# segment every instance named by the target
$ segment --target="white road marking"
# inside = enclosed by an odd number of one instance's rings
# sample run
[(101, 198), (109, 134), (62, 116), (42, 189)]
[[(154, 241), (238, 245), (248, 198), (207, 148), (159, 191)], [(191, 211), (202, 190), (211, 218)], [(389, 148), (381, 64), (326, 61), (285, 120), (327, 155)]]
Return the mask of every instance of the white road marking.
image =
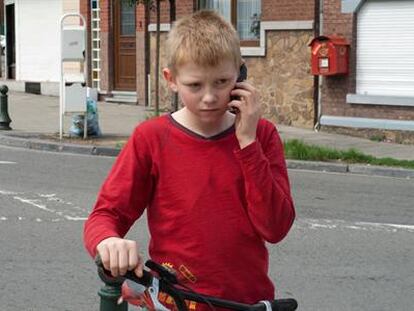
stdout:
[(75, 209), (88, 213), (88, 211), (78, 206), (73, 206), (75, 205), (71, 202), (67, 202), (60, 198), (56, 197), (56, 194), (38, 194), (41, 198), (45, 198), (49, 201), (57, 202), (63, 204), (69, 205), (72, 206), (73, 209)]
[(56, 196), (56, 194), (39, 194), (40, 197), (48, 198), (52, 198)]
[(19, 193), (9, 191), (1, 190), (0, 191), (0, 195), (15, 195)]
[(7, 217), (0, 217), (0, 220), (4, 221), (7, 220)]
[[(0, 195), (11, 196), (15, 200), (25, 204), (27, 204), (40, 210), (58, 216), (48, 221), (56, 222), (61, 220), (78, 221), (85, 221), (89, 212), (85, 209), (75, 205), (71, 202), (66, 202), (62, 199), (57, 197), (57, 195), (53, 193), (51, 194), (37, 194), (19, 193), (11, 191), (5, 190), (0, 190)], [(64, 209), (70, 209), (68, 210), (62, 210), (62, 211), (48, 207), (48, 202), (55, 205), (58, 209), (60, 205)], [(38, 222), (45, 221), (40, 218), (36, 218), (36, 221)], [(0, 217), (0, 220), (12, 220), (9, 218), (4, 217), (4, 219)], [(25, 217), (18, 217), (18, 220), (23, 220)], [(30, 194), (31, 198), (26, 197)]]
[(364, 222), (352, 222), (341, 220), (317, 219), (298, 219), (295, 223), (295, 225), (302, 228), (305, 227), (311, 229), (347, 229), (351, 230), (374, 231), (385, 231), (392, 232), (405, 231), (414, 233), (414, 225), (409, 225), (386, 223)]
[(57, 211), (47, 208), (45, 205), (39, 204), (36, 203), (37, 200), (32, 200), (19, 197), (15, 196), (14, 195), (14, 199), (21, 201), (23, 203), (29, 204), (36, 207), (40, 209), (49, 212), (54, 213)]
[(77, 221), (84, 221), (88, 218), (86, 217), (73, 217), (65, 215), (64, 214), (64, 218), (68, 220)]
[(0, 164), (17, 164), (17, 162), (7, 161), (0, 161)]

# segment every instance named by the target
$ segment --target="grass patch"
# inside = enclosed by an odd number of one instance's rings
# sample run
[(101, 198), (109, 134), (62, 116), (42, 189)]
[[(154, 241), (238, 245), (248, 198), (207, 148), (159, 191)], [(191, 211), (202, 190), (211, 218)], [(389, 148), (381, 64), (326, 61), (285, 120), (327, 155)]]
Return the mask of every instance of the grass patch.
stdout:
[(125, 146), (126, 142), (126, 140), (122, 140), (124, 141), (117, 141), (115, 145), (116, 150), (117, 149), (121, 149)]
[(315, 161), (356, 163), (385, 166), (393, 166), (414, 169), (414, 161), (408, 160), (400, 160), (392, 158), (377, 158), (373, 156), (365, 154), (353, 148), (346, 150), (339, 150), (327, 147), (313, 145), (307, 144), (300, 140), (295, 139), (284, 141), (285, 155), (287, 159), (304, 160)]

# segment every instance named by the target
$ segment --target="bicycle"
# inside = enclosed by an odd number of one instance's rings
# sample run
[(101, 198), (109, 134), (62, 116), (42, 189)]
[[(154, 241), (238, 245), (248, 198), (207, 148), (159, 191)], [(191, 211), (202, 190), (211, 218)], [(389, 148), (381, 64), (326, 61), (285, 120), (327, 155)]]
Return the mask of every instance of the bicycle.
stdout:
[(296, 300), (292, 298), (281, 299), (277, 299), (270, 301), (260, 301), (254, 304), (248, 304), (219, 298), (198, 293), (179, 283), (176, 275), (166, 268), (151, 260), (146, 261), (145, 265), (150, 271), (144, 269), (142, 278), (137, 277), (133, 271), (128, 271), (124, 276), (114, 277), (105, 269), (99, 256), (94, 260), (98, 267), (98, 274), (102, 281), (106, 283), (111, 282), (121, 282), (126, 281), (128, 288), (134, 293), (129, 297), (123, 297), (127, 302), (144, 308), (149, 311), (171, 311), (158, 300), (158, 294), (163, 293), (169, 295), (174, 301), (178, 311), (189, 311), (185, 301), (197, 302), (208, 305), (212, 311), (217, 307), (243, 311), (292, 311), (296, 310), (298, 305)]

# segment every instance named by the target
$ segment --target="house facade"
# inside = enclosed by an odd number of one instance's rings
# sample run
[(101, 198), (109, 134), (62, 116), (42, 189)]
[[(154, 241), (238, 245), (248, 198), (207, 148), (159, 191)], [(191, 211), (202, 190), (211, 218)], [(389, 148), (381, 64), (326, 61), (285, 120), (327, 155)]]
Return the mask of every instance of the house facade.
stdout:
[(323, 18), (321, 18), (321, 34), (339, 34), (346, 38), (350, 44), (349, 75), (323, 77), (320, 84), (320, 109), (318, 113), (318, 121), (322, 127), (349, 134), (362, 135), (380, 140), (387, 139), (399, 142), (414, 142), (414, 9), (414, 1), (408, 0), (324, 0), (323, 5)]
[[(218, 11), (235, 26), (241, 39), (241, 51), (248, 68), (248, 78), (259, 90), (266, 117), (277, 123), (301, 127), (332, 130), (359, 135), (385, 137), (403, 142), (413, 141), (414, 123), (414, 18), (414, 1), (410, 0), (185, 0), (175, 1), (175, 10), (170, 10), (170, 0), (161, 1), (160, 46), (160, 69), (166, 65), (164, 43), (172, 21), (199, 9), (213, 9)], [(69, 11), (80, 12), (85, 18), (88, 31), (88, 85), (97, 88), (102, 99), (127, 102), (153, 107), (155, 99), (156, 49), (156, 9), (152, 6), (136, 5), (134, 0), (4, 0), (4, 23), (9, 29), (15, 27), (15, 38), (7, 37), (9, 43), (15, 40), (15, 58), (3, 59), (2, 65), (7, 73), (2, 76), (3, 82), (29, 84), (33, 82), (42, 83), (41, 94), (58, 83), (58, 28), (56, 24), (62, 14)], [(349, 43), (348, 73), (337, 75), (312, 75), (310, 42), (319, 35), (339, 37)], [(173, 97), (159, 71), (159, 92), (161, 109), (170, 110)], [(14, 8), (14, 20), (8, 13)]]
[[(241, 38), (242, 54), (247, 64), (249, 80), (256, 85), (261, 94), (265, 116), (278, 123), (302, 127), (331, 130), (369, 137), (382, 137), (403, 142), (412, 142), (414, 127), (414, 18), (414, 1), (407, 0), (183, 0), (176, 2), (176, 18), (202, 8), (215, 9), (233, 23)], [(143, 5), (136, 6), (134, 26), (128, 25), (134, 15), (133, 8), (127, 6), (128, 0), (109, 1), (96, 1), (99, 7), (101, 31), (99, 86), (101, 94), (109, 97), (118, 91), (135, 93), (138, 104), (154, 105), (154, 82), (156, 46), (155, 10), (146, 10)], [(309, 45), (312, 39), (321, 35), (339, 37), (349, 42), (348, 73), (343, 75), (315, 76), (311, 74), (311, 51)], [(165, 65), (164, 42), (171, 25), (169, 1), (162, 1), (161, 6), (161, 68)], [(163, 108), (170, 109), (172, 96), (160, 75), (160, 101)], [(122, 32), (128, 30), (132, 40), (125, 44)], [(131, 47), (129, 52), (123, 45)], [(131, 28), (135, 26), (135, 36)]]
[[(181, 0), (176, 2), (175, 17), (179, 18), (196, 10), (204, 8), (217, 10), (233, 23), (241, 36), (242, 54), (248, 68), (248, 77), (260, 90), (266, 116), (276, 121), (296, 126), (312, 127), (314, 123), (314, 78), (310, 74), (309, 49), (307, 45), (314, 36), (314, 1), (304, 0), (285, 0), (281, 1), (265, 0), (237, 1), (232, 0), (220, 1), (205, 1)], [(95, 63), (93, 58), (91, 83), (98, 88), (101, 95), (107, 97), (125, 97), (129, 95), (136, 96), (135, 101), (139, 104), (154, 105), (155, 91), (156, 21), (154, 9), (145, 9), (144, 5), (131, 6), (129, 0), (108, 1), (110, 0), (91, 1), (88, 6), (81, 6), (81, 12), (89, 18), (93, 29), (93, 19), (99, 20), (99, 35), (91, 29), (91, 44), (93, 50), (95, 38), (99, 38), (99, 61)], [(166, 65), (163, 44), (171, 25), (170, 6), (169, 1), (161, 1), (161, 45), (160, 68)], [(161, 107), (167, 109), (171, 107), (172, 96), (160, 74), (160, 99)], [(94, 11), (99, 13), (98, 17)]]
[[(1, 83), (8, 85), (10, 89), (59, 96), (60, 66), (60, 19), (64, 13), (79, 12), (79, 0), (43, 0), (39, 1), (23, 0), (3, 0), (0, 4), (3, 12), (2, 27), (4, 31), (6, 47), (1, 58)], [(68, 64), (65, 70), (72, 71), (79, 70), (79, 64)], [(68, 19), (66, 24), (79, 24), (79, 19)]]

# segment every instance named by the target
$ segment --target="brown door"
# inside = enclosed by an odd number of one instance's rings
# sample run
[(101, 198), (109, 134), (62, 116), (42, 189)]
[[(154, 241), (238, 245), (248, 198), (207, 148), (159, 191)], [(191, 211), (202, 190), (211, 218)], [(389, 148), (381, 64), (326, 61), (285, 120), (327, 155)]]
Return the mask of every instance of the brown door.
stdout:
[(115, 3), (115, 15), (114, 26), (115, 52), (114, 50), (115, 66), (114, 70), (115, 76), (115, 90), (128, 91), (136, 91), (136, 44), (135, 21), (135, 4), (130, 4), (134, 1), (126, 0), (117, 0)]

